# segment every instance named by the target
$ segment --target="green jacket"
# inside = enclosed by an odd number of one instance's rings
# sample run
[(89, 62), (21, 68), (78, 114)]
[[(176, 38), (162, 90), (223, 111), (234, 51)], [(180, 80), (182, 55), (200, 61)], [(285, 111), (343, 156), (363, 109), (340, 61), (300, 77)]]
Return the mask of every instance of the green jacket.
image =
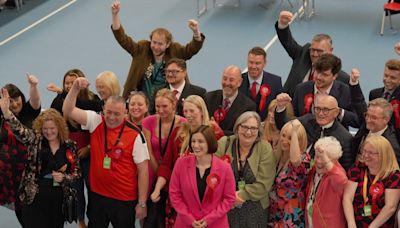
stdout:
[[(117, 30), (112, 30), (115, 38), (122, 48), (123, 48), (132, 56), (132, 60), (129, 72), (126, 80), (124, 86), (123, 97), (128, 98), (130, 92), (136, 89), (142, 89), (137, 87), (141, 86), (140, 85), (146, 70), (152, 61), (153, 57), (152, 51), (150, 47), (150, 40), (141, 40), (137, 42), (127, 35), (122, 26)], [(193, 38), (189, 43), (184, 46), (176, 42), (172, 42), (169, 48), (167, 48), (164, 59), (166, 63), (170, 58), (178, 58), (186, 60), (190, 59), (194, 55), (202, 48), (205, 37), (202, 33), (202, 41), (197, 41)]]
[[(248, 162), (250, 167), (252, 171), (255, 176), (256, 180), (253, 184), (246, 184), (244, 190), (240, 190), (239, 193), (243, 198), (245, 200), (260, 201), (263, 208), (267, 208), (269, 205), (269, 192), (274, 181), (276, 172), (276, 163), (275, 158), (273, 154), (271, 145), (261, 140), (262, 141), (257, 142), (253, 150), (252, 155), (248, 158)], [(225, 136), (218, 141), (218, 149), (216, 153), (216, 156), (220, 157), (226, 154), (232, 157), (232, 143), (238, 138), (234, 135), (230, 136)], [(227, 138), (230, 138), (228, 146), (226, 148)]]

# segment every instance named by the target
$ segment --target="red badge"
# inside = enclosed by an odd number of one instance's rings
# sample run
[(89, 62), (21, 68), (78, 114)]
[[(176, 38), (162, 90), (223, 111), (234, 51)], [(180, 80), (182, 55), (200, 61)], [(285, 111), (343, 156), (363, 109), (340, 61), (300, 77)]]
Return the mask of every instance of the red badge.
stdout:
[(372, 185), (371, 185), (369, 189), (370, 193), (371, 194), (373, 203), (384, 193), (384, 187), (382, 183), (376, 183)]
[(215, 173), (213, 173), (209, 175), (206, 180), (207, 185), (210, 189), (215, 190), (217, 186), (218, 186), (220, 182), (220, 177)]
[(67, 149), (66, 153), (66, 157), (68, 161), (71, 165), (71, 169), (74, 170), (75, 166), (75, 162), (73, 154), (71, 150), (72, 149)]
[(219, 124), (224, 120), (226, 115), (226, 111), (222, 108), (217, 108), (219, 109), (216, 109), (214, 113), (214, 117), (215, 121)]
[(231, 156), (230, 156), (226, 154), (221, 157), (220, 158), (221, 160), (228, 163), (229, 164), (231, 164)]
[(262, 84), (264, 85), (261, 85), (259, 93), (261, 94), (261, 97), (259, 105), (259, 110), (260, 112), (265, 108), (266, 98), (270, 95), (271, 91), (271, 87), (267, 84)]
[(390, 102), (392, 106), (393, 110), (393, 112), (395, 120), (395, 129), (400, 128), (400, 101), (396, 99), (395, 99)]
[(113, 158), (118, 159), (120, 158), (123, 152), (123, 148), (119, 146), (115, 146), (113, 149), (112, 153), (113, 157)]
[(313, 94), (310, 93), (308, 94), (304, 97), (304, 114), (309, 113), (310, 113), (311, 106), (314, 100), (314, 98)]

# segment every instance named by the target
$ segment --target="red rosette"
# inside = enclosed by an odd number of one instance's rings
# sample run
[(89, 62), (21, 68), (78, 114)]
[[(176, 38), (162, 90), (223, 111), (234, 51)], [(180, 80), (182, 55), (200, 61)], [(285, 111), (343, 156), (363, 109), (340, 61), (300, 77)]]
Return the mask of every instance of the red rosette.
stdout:
[(400, 101), (397, 99), (395, 99), (390, 102), (392, 106), (393, 110), (393, 112), (395, 120), (395, 128), (400, 128)]
[(261, 96), (260, 102), (259, 105), (259, 111), (262, 112), (260, 111), (264, 110), (266, 102), (266, 98), (271, 94), (271, 88), (268, 84), (264, 84), (262, 85), (261, 86), (259, 92)]
[(304, 114), (309, 113), (310, 113), (311, 106), (314, 100), (314, 95), (311, 93), (307, 94), (304, 98)]
[(123, 148), (119, 146), (115, 146), (112, 151), (113, 158), (118, 159), (122, 156), (123, 152)]
[(220, 177), (215, 173), (210, 173), (206, 180), (207, 185), (209, 189), (207, 192), (207, 194), (205, 196), (205, 200), (210, 201), (212, 201), (213, 195), (213, 194), (215, 190), (218, 186), (220, 183)]
[(225, 119), (226, 115), (226, 111), (222, 108), (219, 108), (215, 110), (214, 114), (214, 118), (217, 123), (220, 124), (220, 122), (221, 122)]
[(222, 156), (219, 158), (223, 161), (229, 163), (227, 164), (231, 164), (231, 156), (230, 156), (226, 154)]
[(381, 183), (374, 183), (376, 184), (372, 184), (369, 189), (370, 194), (372, 197), (372, 201), (373, 203), (383, 194), (385, 189), (384, 190), (384, 185)]

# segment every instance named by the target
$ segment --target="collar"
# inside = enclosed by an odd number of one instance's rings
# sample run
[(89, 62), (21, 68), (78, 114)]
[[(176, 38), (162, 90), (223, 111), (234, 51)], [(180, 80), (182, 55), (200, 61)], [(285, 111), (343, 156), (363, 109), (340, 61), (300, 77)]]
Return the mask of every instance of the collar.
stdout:
[(327, 129), (332, 127), (334, 123), (334, 121), (331, 122), (323, 126), (320, 127), (323, 129)]
[(387, 128), (388, 126), (387, 124), (384, 129), (381, 130), (376, 132), (371, 132), (371, 130), (368, 134), (368, 136), (381, 136)]
[(171, 91), (177, 90), (179, 95), (181, 94), (185, 86), (186, 82), (186, 80), (184, 80), (183, 83), (176, 88), (175, 88), (170, 84), (169, 83), (169, 87)]
[[(329, 95), (331, 90), (333, 86), (333, 81), (326, 91), (326, 94)], [(314, 85), (314, 95), (315, 95), (319, 93), (323, 93), (321, 92), (317, 89), (315, 82)]]
[(252, 79), (248, 74), (249, 84), (250, 89), (251, 87), (253, 83), (253, 82), (257, 82), (259, 87), (262, 83), (263, 77), (262, 78), (263, 74), (263, 73), (262, 71), (261, 76), (260, 74), (256, 80)]

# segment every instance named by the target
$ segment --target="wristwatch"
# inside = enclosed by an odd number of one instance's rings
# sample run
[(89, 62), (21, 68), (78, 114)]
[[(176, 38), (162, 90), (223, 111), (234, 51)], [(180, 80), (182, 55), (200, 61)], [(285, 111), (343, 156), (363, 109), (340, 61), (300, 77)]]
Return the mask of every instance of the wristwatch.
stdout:
[(138, 205), (142, 208), (146, 208), (147, 206), (145, 202), (142, 202), (138, 201)]

